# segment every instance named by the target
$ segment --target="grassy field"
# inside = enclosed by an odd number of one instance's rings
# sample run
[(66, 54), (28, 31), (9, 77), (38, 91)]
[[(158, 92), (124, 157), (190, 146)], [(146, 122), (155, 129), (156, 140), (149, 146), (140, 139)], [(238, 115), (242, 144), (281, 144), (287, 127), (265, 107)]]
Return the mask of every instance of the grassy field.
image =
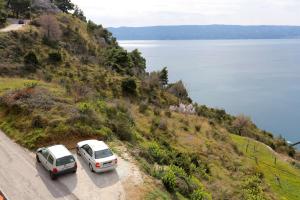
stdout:
[(36, 84), (40, 86), (45, 87), (55, 94), (61, 93), (62, 89), (61, 87), (55, 84), (46, 83), (42, 81), (33, 80), (17, 78), (1, 78), (0, 76), (0, 95), (1, 95), (7, 91), (17, 89), (21, 89), (26, 87), (29, 85)]
[[(236, 143), (241, 151), (245, 154), (247, 158), (245, 160), (248, 164), (257, 165), (258, 170), (262, 172), (265, 176), (265, 179), (268, 184), (273, 192), (278, 195), (279, 199), (286, 200), (300, 200), (300, 170), (288, 162), (285, 161), (285, 158), (275, 153), (269, 148), (263, 144), (247, 138), (242, 137), (235, 135), (231, 135), (232, 138)], [(256, 164), (256, 157), (258, 165)]]
[(26, 84), (37, 83), (37, 81), (33, 80), (22, 79), (14, 78), (0, 78), (0, 94), (2, 94), (6, 91), (13, 89), (21, 88), (25, 86)]

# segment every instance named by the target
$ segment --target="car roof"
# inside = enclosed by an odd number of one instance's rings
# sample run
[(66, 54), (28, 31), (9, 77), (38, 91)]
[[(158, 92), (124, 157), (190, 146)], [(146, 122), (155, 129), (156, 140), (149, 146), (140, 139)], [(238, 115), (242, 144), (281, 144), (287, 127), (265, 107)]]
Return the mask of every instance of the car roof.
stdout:
[(84, 144), (88, 144), (92, 149), (94, 151), (98, 151), (106, 149), (110, 149), (109, 148), (103, 141), (93, 140), (86, 140), (88, 141), (84, 141), (83, 140)]
[(56, 159), (71, 155), (72, 155), (68, 149), (63, 145), (56, 145), (54, 146), (48, 147), (48, 149), (51, 153)]

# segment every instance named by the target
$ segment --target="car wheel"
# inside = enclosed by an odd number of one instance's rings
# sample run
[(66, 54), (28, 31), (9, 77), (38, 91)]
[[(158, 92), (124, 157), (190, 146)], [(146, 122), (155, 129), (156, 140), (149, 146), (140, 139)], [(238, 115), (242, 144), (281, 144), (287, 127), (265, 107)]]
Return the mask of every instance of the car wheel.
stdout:
[(91, 164), (89, 162), (89, 167), (92, 173), (93, 171), (94, 173), (94, 170)]
[(40, 162), (40, 160), (37, 154), (36, 156), (36, 160), (39, 164)]
[(53, 181), (54, 180), (58, 177), (50, 171), (49, 174), (50, 172), (50, 177)]
[(75, 170), (71, 173), (76, 173), (78, 171), (76, 170)]

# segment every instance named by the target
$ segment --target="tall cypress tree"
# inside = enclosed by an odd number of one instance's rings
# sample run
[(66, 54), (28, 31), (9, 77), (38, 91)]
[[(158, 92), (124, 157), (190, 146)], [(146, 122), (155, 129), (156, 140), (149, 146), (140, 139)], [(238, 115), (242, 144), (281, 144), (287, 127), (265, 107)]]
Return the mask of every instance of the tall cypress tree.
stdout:
[(168, 72), (167, 67), (165, 67), (161, 70), (160, 75), (160, 80), (163, 86), (164, 86), (168, 84)]

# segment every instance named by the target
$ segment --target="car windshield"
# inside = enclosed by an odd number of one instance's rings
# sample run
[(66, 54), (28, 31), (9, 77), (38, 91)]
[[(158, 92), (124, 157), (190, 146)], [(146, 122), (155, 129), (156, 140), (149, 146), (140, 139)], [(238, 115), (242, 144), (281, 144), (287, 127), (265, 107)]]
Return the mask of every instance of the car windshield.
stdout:
[(70, 156), (66, 156), (58, 159), (56, 161), (56, 166), (60, 166), (75, 162), (75, 158), (71, 155)]
[(109, 157), (113, 155), (113, 154), (110, 149), (103, 149), (105, 150), (97, 151), (95, 153), (95, 159), (99, 159)]

